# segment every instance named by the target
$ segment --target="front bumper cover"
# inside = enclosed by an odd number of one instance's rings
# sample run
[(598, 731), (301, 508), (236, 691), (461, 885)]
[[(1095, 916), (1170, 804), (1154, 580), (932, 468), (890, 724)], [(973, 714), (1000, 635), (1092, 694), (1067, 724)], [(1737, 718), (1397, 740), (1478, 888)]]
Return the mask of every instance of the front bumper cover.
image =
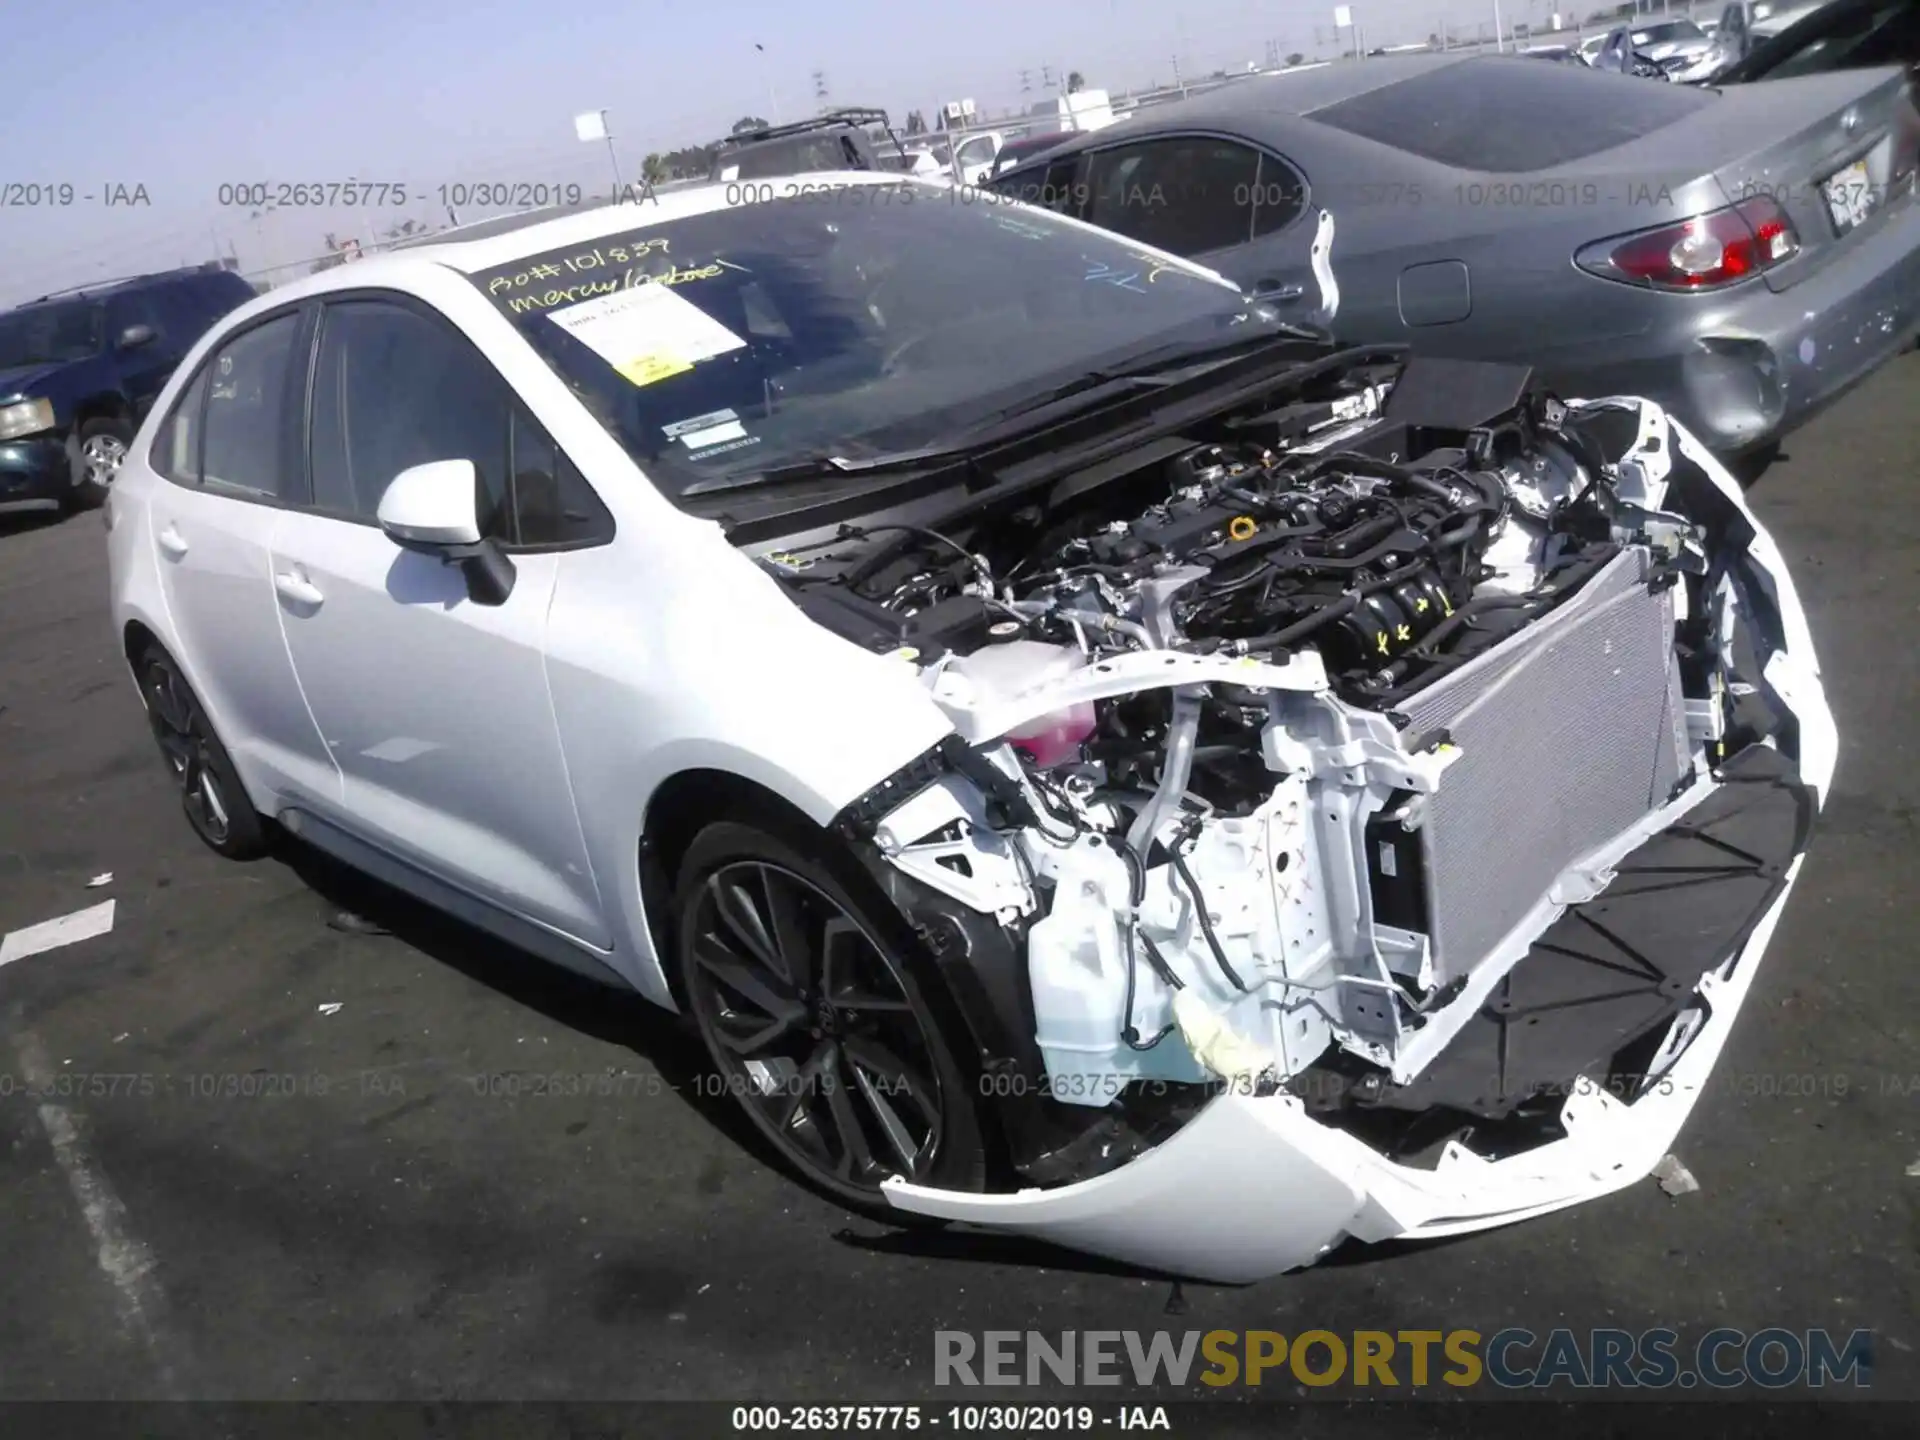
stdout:
[[(1646, 1176), (1670, 1148), (1697, 1101), (1740, 1011), (1805, 856), (1798, 852), (1782, 868), (1778, 889), (1725, 960), (1707, 969), (1645, 1069), (1655, 1079), (1627, 1102), (1600, 1086), (1574, 1087), (1557, 1116), (1565, 1135), (1505, 1159), (1491, 1160), (1450, 1142), (1431, 1170), (1395, 1163), (1349, 1132), (1321, 1123), (1292, 1095), (1222, 1094), (1164, 1143), (1106, 1174), (1054, 1188), (993, 1195), (942, 1191), (891, 1180), (882, 1188), (890, 1203), (903, 1211), (1030, 1236), (1158, 1272), (1239, 1284), (1312, 1263), (1348, 1238), (1367, 1242), (1452, 1235), (1528, 1219), (1621, 1189)], [(1729, 550), (1754, 614), (1749, 617), (1764, 644), (1763, 677), (1772, 700), (1788, 721), (1783, 739), (1811, 807), (1828, 791), (1837, 754), (1837, 733), (1824, 695), (1803, 609), (1779, 553), (1746, 504), (1736, 481), (1680, 426), (1674, 425), (1673, 445), (1712, 489), (1689, 498)]]

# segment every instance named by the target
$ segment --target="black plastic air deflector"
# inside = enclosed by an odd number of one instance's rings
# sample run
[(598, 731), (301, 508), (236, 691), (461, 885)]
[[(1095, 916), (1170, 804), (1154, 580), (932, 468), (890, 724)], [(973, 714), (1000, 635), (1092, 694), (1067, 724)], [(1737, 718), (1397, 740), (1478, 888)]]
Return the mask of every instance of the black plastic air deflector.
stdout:
[(1528, 365), (1415, 356), (1410, 359), (1389, 392), (1382, 418), (1390, 424), (1448, 430), (1469, 430), (1510, 412), (1520, 404), (1533, 380), (1533, 369)]
[(1722, 772), (1723, 786), (1674, 826), (1650, 839), (1620, 863), (1614, 883), (1590, 902), (1571, 907), (1545, 931), (1448, 1048), (1410, 1084), (1378, 1091), (1377, 1104), (1407, 1111), (1442, 1107), (1498, 1120), (1537, 1093), (1562, 1093), (1577, 1076), (1605, 1077), (1617, 1052), (1675, 1017), (1704, 974), (1738, 951), (1782, 889), (1791, 863), (1806, 848), (1814, 813), (1813, 799), (1792, 762), (1772, 747), (1752, 746), (1727, 763)]

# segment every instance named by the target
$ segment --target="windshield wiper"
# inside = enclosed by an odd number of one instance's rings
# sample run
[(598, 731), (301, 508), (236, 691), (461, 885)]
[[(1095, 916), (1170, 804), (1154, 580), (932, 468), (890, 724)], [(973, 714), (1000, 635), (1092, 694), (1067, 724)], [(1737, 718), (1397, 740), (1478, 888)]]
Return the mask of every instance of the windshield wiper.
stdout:
[(1139, 387), (1164, 387), (1186, 378), (1198, 366), (1216, 364), (1288, 339), (1304, 339), (1331, 346), (1331, 337), (1324, 332), (1283, 322), (1252, 335), (1167, 342), (1143, 349), (1083, 374), (1073, 380), (985, 417), (993, 423), (1025, 416), (1059, 402), (1104, 389), (1116, 391)]
[(965, 456), (966, 447), (942, 444), (932, 446), (854, 457), (826, 454), (811, 455), (786, 464), (691, 482), (679, 492), (684, 498), (838, 475), (855, 475), (955, 460)]

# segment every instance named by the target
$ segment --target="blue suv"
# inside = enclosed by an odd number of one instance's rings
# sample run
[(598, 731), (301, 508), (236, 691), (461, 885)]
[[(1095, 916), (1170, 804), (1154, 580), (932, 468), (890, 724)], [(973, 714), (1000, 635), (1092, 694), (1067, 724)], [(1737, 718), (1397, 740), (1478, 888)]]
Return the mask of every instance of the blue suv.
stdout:
[(255, 288), (231, 269), (210, 265), (100, 284), (45, 297), (0, 315), (0, 515), (35, 510), (77, 510), (97, 505), (103, 498), (140, 422), (185, 353), (214, 322), (256, 295)]

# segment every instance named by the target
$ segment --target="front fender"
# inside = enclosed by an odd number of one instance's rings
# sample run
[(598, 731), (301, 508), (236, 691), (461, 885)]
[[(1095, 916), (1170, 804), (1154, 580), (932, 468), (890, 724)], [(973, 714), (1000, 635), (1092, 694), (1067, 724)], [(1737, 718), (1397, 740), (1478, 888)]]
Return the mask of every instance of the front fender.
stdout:
[[(615, 965), (648, 998), (672, 1003), (645, 916), (636, 857), (647, 808), (662, 784), (688, 770), (719, 770), (761, 786), (823, 826), (855, 799), (953, 732), (908, 661), (863, 651), (802, 615), (772, 578), (725, 542), (716, 528), (688, 520), (667, 542), (638, 555), (619, 546), (570, 554), (562, 568), (549, 621), (548, 680), (579, 821), (617, 937)], [(670, 598), (671, 618), (653, 611)]]

